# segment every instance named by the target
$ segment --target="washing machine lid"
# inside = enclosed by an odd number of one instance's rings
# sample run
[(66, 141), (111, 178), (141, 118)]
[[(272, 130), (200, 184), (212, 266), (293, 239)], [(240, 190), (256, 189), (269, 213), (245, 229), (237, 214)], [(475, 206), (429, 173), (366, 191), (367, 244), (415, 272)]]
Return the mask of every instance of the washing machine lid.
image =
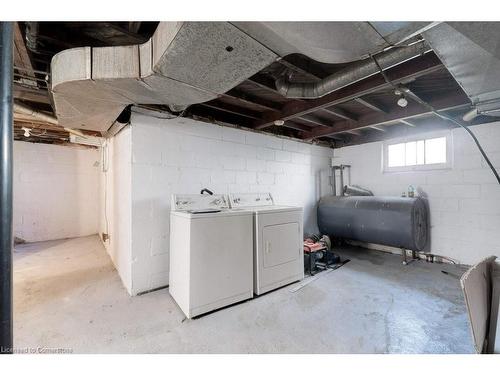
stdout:
[(228, 209), (229, 207), (227, 196), (220, 194), (209, 195), (207, 194), (172, 194), (172, 203), (171, 207), (172, 211), (183, 211), (193, 213), (213, 213)]
[(260, 207), (261, 206), (273, 206), (274, 202), (272, 197), (270, 193), (234, 193), (229, 195), (229, 199), (230, 207), (234, 209), (235, 208)]
[(229, 194), (229, 202), (231, 209), (242, 209), (252, 211), (256, 213), (276, 212), (295, 211), (301, 211), (304, 209), (301, 207), (293, 206), (289, 206), (275, 205), (271, 193), (238, 193), (236, 194)]
[(222, 209), (222, 210), (210, 212), (205, 212), (196, 210), (178, 211), (171, 211), (171, 215), (188, 219), (192, 221), (195, 220), (201, 220), (217, 218), (224, 217), (250, 216), (254, 215), (254, 212), (241, 209), (233, 209), (235, 210), (227, 209)]

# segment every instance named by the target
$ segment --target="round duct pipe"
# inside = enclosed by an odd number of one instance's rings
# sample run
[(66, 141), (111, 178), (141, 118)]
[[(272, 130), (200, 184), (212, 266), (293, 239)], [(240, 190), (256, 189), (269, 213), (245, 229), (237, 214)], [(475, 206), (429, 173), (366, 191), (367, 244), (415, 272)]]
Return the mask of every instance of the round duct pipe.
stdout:
[[(337, 73), (335, 73), (317, 82), (299, 83), (292, 83), (285, 77), (279, 78), (276, 82), (276, 89), (284, 96), (290, 98), (302, 98), (307, 99), (318, 98), (340, 89), (351, 84), (355, 83), (372, 75), (380, 72), (379, 68), (372, 58), (367, 58)], [(376, 55), (377, 61), (381, 68), (385, 70), (430, 51), (430, 47), (424, 41), (420, 41), (409, 46), (392, 48), (386, 52), (380, 53)]]

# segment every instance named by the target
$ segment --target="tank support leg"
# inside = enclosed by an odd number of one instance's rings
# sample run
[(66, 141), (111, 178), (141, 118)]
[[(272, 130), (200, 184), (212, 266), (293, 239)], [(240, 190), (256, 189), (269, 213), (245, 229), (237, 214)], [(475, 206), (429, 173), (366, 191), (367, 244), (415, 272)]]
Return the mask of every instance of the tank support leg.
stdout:
[(403, 265), (407, 265), (413, 261), (417, 260), (418, 258), (415, 250), (411, 250), (411, 254), (412, 254), (411, 260), (408, 260), (407, 257), (407, 251), (405, 248), (401, 248), (403, 261), (402, 262)]

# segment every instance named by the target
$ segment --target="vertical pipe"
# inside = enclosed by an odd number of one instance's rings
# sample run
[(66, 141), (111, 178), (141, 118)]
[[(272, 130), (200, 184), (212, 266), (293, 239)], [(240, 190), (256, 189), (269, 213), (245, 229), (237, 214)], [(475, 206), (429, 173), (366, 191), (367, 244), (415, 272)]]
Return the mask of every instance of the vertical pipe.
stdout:
[(12, 89), (13, 65), (13, 24), (9, 22), (0, 22), (0, 353), (10, 353), (13, 347), (12, 320), (12, 231), (13, 202), (12, 200), (13, 146)]
[(340, 184), (341, 194), (339, 195), (343, 196), (345, 195), (344, 192), (344, 165), (340, 165)]
[(335, 166), (333, 166), (331, 167), (331, 171), (332, 177), (331, 175), (332, 181), (332, 190), (333, 196), (335, 196), (337, 195), (336, 190), (336, 170)]

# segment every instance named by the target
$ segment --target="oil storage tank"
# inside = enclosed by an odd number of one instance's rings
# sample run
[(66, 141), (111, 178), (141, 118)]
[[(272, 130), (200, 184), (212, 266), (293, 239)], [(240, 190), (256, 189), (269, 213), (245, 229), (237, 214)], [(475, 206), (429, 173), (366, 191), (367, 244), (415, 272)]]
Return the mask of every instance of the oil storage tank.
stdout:
[(428, 207), (426, 201), (419, 197), (414, 198), (373, 196), (330, 196), (320, 199), (318, 207), (318, 226), (321, 233), (336, 237), (408, 249), (408, 250), (423, 251), (427, 243), (429, 230), (428, 219)]

